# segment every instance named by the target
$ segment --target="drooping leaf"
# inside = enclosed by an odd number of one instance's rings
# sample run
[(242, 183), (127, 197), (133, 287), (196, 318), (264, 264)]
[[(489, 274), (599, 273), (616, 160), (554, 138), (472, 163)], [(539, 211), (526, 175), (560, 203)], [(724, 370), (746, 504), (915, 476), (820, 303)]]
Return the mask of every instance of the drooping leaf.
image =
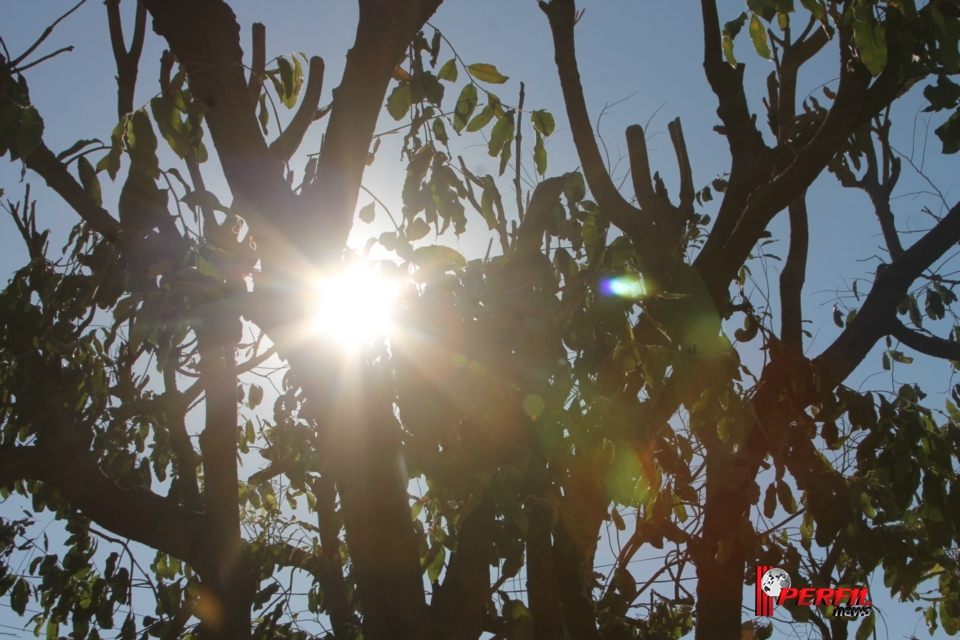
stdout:
[(400, 120), (406, 115), (410, 108), (411, 104), (411, 89), (409, 84), (405, 83), (401, 83), (392, 91), (387, 101), (387, 112), (396, 120)]
[(475, 110), (478, 103), (478, 96), (475, 84), (469, 83), (461, 91), (455, 108), (454, 119), (454, 128), (458, 133), (462, 131), (469, 121)]
[(874, 24), (858, 20), (854, 20), (854, 40), (860, 52), (861, 61), (874, 76), (880, 75), (887, 63), (887, 46), (884, 26), (878, 22)]
[(359, 219), (364, 223), (369, 224), (373, 222), (375, 218), (375, 201), (368, 204), (361, 208), (358, 214)]
[(102, 206), (102, 199), (101, 188), (96, 170), (84, 155), (78, 159), (78, 174), (82, 185), (87, 194), (98, 206)]
[(504, 84), (509, 78), (500, 74), (494, 65), (479, 63), (468, 65), (467, 69), (474, 78), (483, 82), (494, 84)]
[(750, 20), (749, 27), (749, 33), (755, 49), (758, 54), (763, 58), (768, 59), (772, 59), (772, 54), (768, 44), (766, 30), (762, 23), (757, 15), (753, 15)]
[(438, 73), (438, 79), (451, 82), (456, 82), (458, 78), (458, 66), (455, 58), (450, 58), (441, 68)]
[(536, 110), (531, 113), (531, 119), (534, 129), (546, 137), (550, 136), (555, 129), (555, 119), (548, 111), (540, 109), (542, 110)]

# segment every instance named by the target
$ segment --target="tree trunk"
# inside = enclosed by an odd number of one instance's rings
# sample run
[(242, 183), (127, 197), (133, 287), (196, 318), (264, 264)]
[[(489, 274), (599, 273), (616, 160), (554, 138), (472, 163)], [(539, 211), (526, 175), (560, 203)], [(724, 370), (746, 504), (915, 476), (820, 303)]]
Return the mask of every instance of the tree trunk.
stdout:
[(412, 521), (407, 490), (407, 478), (401, 450), (400, 427), (392, 412), (392, 406), (374, 382), (366, 381), (357, 387), (364, 389), (362, 403), (358, 393), (336, 403), (335, 415), (328, 423), (330, 450), (337, 452), (337, 459), (328, 461), (333, 467), (340, 495), (348, 545), (363, 619), (362, 625), (365, 640), (421, 640), (429, 636), (429, 623), (420, 563), (419, 542)]
[(220, 303), (209, 303), (210, 309), (205, 310), (198, 336), (201, 359), (201, 379), (205, 392), (205, 427), (200, 439), (204, 473), (204, 499), (206, 523), (206, 563), (197, 569), (201, 577), (202, 590), (198, 613), (201, 620), (201, 634), (203, 638), (238, 640), (250, 637), (253, 584), (247, 555), (241, 538), (239, 512), (237, 458), (237, 405), (235, 347), (240, 337), (240, 323), (237, 317), (224, 313)]

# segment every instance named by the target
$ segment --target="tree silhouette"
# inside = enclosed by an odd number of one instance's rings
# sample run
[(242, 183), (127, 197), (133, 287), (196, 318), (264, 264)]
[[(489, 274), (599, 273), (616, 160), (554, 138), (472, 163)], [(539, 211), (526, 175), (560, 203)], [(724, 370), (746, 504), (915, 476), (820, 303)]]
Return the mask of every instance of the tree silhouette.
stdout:
[[(892, 341), (931, 358), (960, 361), (956, 327), (941, 339), (922, 322), (953, 321), (954, 283), (938, 269), (960, 238), (960, 205), (952, 207), (906, 247), (890, 204), (902, 167), (890, 143), (889, 106), (921, 82), (931, 111), (956, 110), (960, 5), (954, 1), (801, 0), (749, 0), (745, 13), (722, 26), (714, 0), (702, 0), (704, 71), (718, 102), (719, 131), (729, 141), (730, 173), (698, 191), (680, 120), (668, 125), (681, 177), (675, 199), (650, 163), (643, 127), (625, 130), (634, 198), (622, 194), (600, 154), (576, 64), (574, 0), (540, 2), (552, 35), (564, 105), (582, 170), (547, 178), (545, 140), (556, 128), (550, 112), (504, 102), (490, 88), (507, 80), (493, 65), (439, 60), (449, 43), (427, 24), (441, 0), (360, 0), (356, 39), (331, 105), (321, 107), (324, 60), (290, 55), (266, 61), (264, 25), (256, 25), (246, 59), (234, 13), (224, 0), (139, 0), (129, 50), (122, 34), (119, 0), (105, 5), (117, 69), (119, 123), (105, 146), (86, 139), (57, 154), (43, 142), (43, 119), (30, 100), (24, 73), (50, 55), (30, 60), (53, 27), (23, 54), (0, 58), (0, 151), (43, 180), (80, 216), (62, 260), (51, 261), (30, 194), (7, 205), (30, 252), (0, 297), (0, 487), (56, 514), (69, 534), (62, 557), (33, 529), (33, 516), (0, 519), (0, 592), (20, 616), (35, 599), (34, 623), (55, 638), (66, 624), (75, 638), (99, 638), (142, 577), (157, 610), (120, 623), (120, 637), (471, 638), (677, 638), (695, 628), (696, 638), (769, 637), (770, 626), (743, 622), (743, 589), (760, 565), (782, 566), (799, 586), (863, 585), (881, 565), (886, 586), (905, 601), (936, 580), (923, 608), (930, 631), (960, 629), (958, 563), (960, 411), (951, 402), (938, 418), (914, 384), (889, 395), (855, 391), (843, 383), (882, 340), (884, 366), (912, 361)], [(315, 312), (315, 280), (357, 260), (345, 247), (355, 214), (370, 222), (378, 205), (357, 209), (364, 171), (380, 147), (375, 127), (383, 106), (405, 131), (402, 219), (375, 241), (399, 260), (381, 262), (380, 275), (402, 287), (396, 333), (349, 354), (308, 328)], [(836, 309), (837, 339), (812, 359), (805, 353), (802, 295), (808, 260), (807, 190), (825, 170), (869, 197), (887, 248), (870, 288), (846, 316)], [(789, 251), (779, 277), (779, 331), (769, 305), (750, 298), (748, 265), (781, 210), (789, 216)], [(769, 136), (751, 112), (733, 42), (744, 26), (758, 55), (775, 61), (764, 100)], [(157, 97), (139, 109), (133, 96), (148, 19), (166, 43)], [(425, 236), (466, 233), (468, 206), (497, 234), (501, 254), (471, 259)], [(798, 73), (807, 62), (833, 47), (840, 79), (818, 99), (797, 100)], [(785, 606), (791, 618), (827, 640), (847, 639), (849, 622), (826, 607)], [(457, 136), (483, 131), (500, 176), (476, 176), (453, 150)], [(636, 521), (607, 576), (594, 562), (604, 522), (625, 532), (624, 512)], [(248, 373), (277, 360), (284, 367), (271, 413)], [(629, 566), (644, 546), (666, 550), (661, 569), (641, 585)], [(323, 147), (296, 171), (290, 164), (309, 127), (325, 118)], [(207, 191), (200, 168), (215, 152), (230, 194)], [(738, 349), (759, 338), (766, 362), (757, 377), (742, 364)], [(947, 154), (960, 150), (957, 110), (937, 131)], [(306, 577), (306, 612), (294, 612), (296, 595), (284, 571)], [(102, 199), (101, 178), (124, 181), (112, 214)], [(165, 142), (187, 170), (161, 170), (157, 150)], [(533, 135), (533, 187), (524, 181), (523, 142)], [(511, 166), (516, 209), (506, 206), (498, 182)], [(239, 476), (252, 448), (267, 462), (252, 477)], [(271, 113), (296, 108), (286, 126), (270, 136)], [(728, 339), (723, 323), (741, 314), (744, 326)], [(156, 552), (147, 569), (130, 541)], [(857, 640), (874, 631), (874, 615), (858, 623)], [(717, 194), (716, 220), (697, 211)], [(410, 477), (426, 481), (425, 493), (408, 495)], [(666, 573), (672, 596), (650, 588)], [(522, 598), (504, 585), (523, 575)], [(25, 572), (15, 569), (24, 553), (35, 557)], [(443, 94), (463, 80), (455, 103)], [(97, 539), (119, 549), (104, 558)]]

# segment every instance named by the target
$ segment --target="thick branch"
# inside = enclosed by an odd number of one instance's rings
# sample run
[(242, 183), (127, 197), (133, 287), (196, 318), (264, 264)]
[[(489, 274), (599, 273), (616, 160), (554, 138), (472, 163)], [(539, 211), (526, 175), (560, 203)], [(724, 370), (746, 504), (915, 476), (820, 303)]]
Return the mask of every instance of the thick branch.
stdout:
[(262, 77), (265, 71), (266, 57), (266, 34), (265, 25), (261, 23), (254, 23), (252, 27), (252, 42), (251, 69), (248, 84), (248, 91), (252, 102), (258, 101), (262, 87)]
[(143, 46), (147, 13), (145, 5), (141, 1), (137, 3), (134, 34), (129, 52), (125, 46), (120, 11), (120, 0), (107, 0), (106, 5), (112, 47), (117, 68), (118, 98), (118, 115), (120, 119), (134, 110), (134, 96), (139, 64)]
[(809, 239), (808, 219), (805, 198), (805, 194), (789, 205), (790, 235), (790, 245), (785, 265), (780, 276), (781, 322), (781, 341), (787, 346), (795, 349), (799, 353), (802, 349), (802, 290), (805, 279)]
[(27, 167), (43, 177), (49, 187), (55, 191), (87, 222), (91, 229), (95, 231), (111, 242), (118, 241), (120, 234), (120, 223), (93, 200), (67, 170), (67, 169), (43, 143), (35, 151), (23, 159)]
[(324, 72), (324, 63), (322, 58), (314, 56), (310, 61), (308, 80), (303, 98), (296, 114), (283, 132), (270, 146), (270, 151), (278, 158), (285, 162), (289, 161), (300, 145), (309, 127), (315, 119), (322, 92)]
[(960, 343), (954, 342), (933, 336), (926, 335), (910, 329), (898, 320), (894, 319), (890, 334), (903, 344), (920, 353), (933, 357), (960, 362)]
[(203, 516), (178, 505), (143, 488), (123, 489), (105, 475), (89, 452), (66, 447), (58, 449), (36, 446), (0, 448), (0, 487), (18, 480), (40, 480), (53, 486), (76, 508), (100, 526), (121, 537), (131, 539), (196, 566), (200, 559), (200, 544), (204, 529)]
[(610, 220), (636, 241), (653, 228), (649, 213), (639, 211), (630, 205), (618, 191), (604, 165), (590, 121), (585, 101), (576, 59), (574, 29), (576, 10), (574, 0), (554, 0), (549, 3), (540, 1), (540, 7), (548, 17), (553, 37), (556, 62), (564, 100), (576, 148), (591, 192)]
[(704, 68), (707, 79), (719, 102), (717, 113), (723, 123), (730, 147), (735, 160), (747, 154), (758, 154), (767, 149), (750, 113), (743, 85), (743, 72), (745, 67), (741, 64), (734, 68), (724, 61), (722, 53), (720, 24), (715, 0), (701, 0), (704, 35)]
[(956, 204), (938, 224), (888, 266), (879, 271), (873, 287), (853, 321), (842, 331), (840, 335), (815, 361), (822, 371), (837, 383), (842, 382), (859, 364), (878, 340), (895, 329), (896, 307), (906, 296), (911, 285), (922, 273), (939, 259), (960, 240), (960, 204)]
[(802, 194), (823, 170), (855, 128), (860, 114), (860, 103), (866, 92), (871, 76), (862, 65), (856, 64), (853, 70), (846, 71), (842, 77), (836, 101), (811, 142), (802, 149), (793, 162), (785, 171), (749, 197), (746, 207), (729, 238), (721, 247), (709, 241), (695, 263), (715, 301), (719, 303), (726, 299), (726, 288), (774, 216)]
[(443, 0), (410, 0), (406, 2), (391, 0), (359, 0), (359, 21), (354, 45), (348, 53), (342, 82), (333, 92), (333, 106), (317, 166), (317, 179), (301, 196), (319, 209), (325, 228), (323, 234), (318, 235), (314, 219), (298, 220), (298, 229), (320, 244), (340, 252), (351, 227), (371, 141), (389, 83), (409, 44)]

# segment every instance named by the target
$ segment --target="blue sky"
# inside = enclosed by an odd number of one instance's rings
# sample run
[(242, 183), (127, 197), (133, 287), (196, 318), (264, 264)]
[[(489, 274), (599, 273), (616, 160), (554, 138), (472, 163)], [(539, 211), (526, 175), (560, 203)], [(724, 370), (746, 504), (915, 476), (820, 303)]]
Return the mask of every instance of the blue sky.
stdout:
[[(614, 164), (625, 151), (624, 128), (633, 123), (647, 124), (652, 163), (675, 193), (677, 170), (665, 124), (674, 117), (681, 117), (698, 189), (728, 169), (727, 141), (714, 132), (716, 101), (703, 76), (699, 1), (693, 0), (593, 0), (580, 3), (587, 11), (577, 28), (577, 49), (588, 105), (595, 123), (605, 105), (613, 105), (603, 116), (599, 130)], [(563, 109), (548, 25), (534, 0), (446, 0), (431, 22), (447, 36), (465, 61), (494, 63), (511, 81), (494, 89), (506, 103), (515, 103), (520, 81), (526, 82), (527, 108), (548, 108), (557, 118), (557, 130), (548, 142), (551, 175), (578, 167)], [(46, 120), (45, 143), (56, 152), (85, 137), (107, 139), (116, 122), (115, 72), (103, 3), (91, 0), (58, 27), (41, 52), (73, 44), (76, 48), (28, 72), (31, 98)], [(882, 242), (869, 202), (863, 192), (843, 190), (829, 173), (815, 183), (808, 200), (811, 230), (810, 255), (804, 306), (813, 336), (807, 345), (811, 356), (822, 351), (839, 332), (829, 317), (838, 292), (848, 291), (853, 279), (871, 277)], [(346, 0), (238, 0), (230, 3), (237, 13), (245, 47), (253, 21), (267, 24), (267, 57), (298, 51), (324, 57), (327, 67), (322, 104), (329, 103), (331, 90), (338, 84), (356, 21), (356, 5)], [(936, 137), (917, 113), (924, 103), (918, 86), (893, 109), (894, 146), (918, 164), (951, 205), (957, 159), (940, 155)], [(940, 409), (951, 378), (950, 366), (920, 356), (912, 366), (882, 373), (879, 352), (872, 354), (851, 379), (850, 384), (889, 390), (899, 381), (918, 381), (931, 395), (930, 406)], [(13, 53), (25, 49), (49, 23), (74, 3), (60, 0), (4, 0), (0, 5), (0, 33)], [(928, 193), (932, 187), (906, 163), (893, 207), (901, 230), (925, 230), (933, 224), (920, 207), (940, 211), (940, 199)], [(399, 136), (388, 138), (365, 177), (365, 186), (396, 210), (404, 172), (398, 162)], [(26, 176), (38, 201), (39, 225), (53, 229), (52, 247), (59, 250), (77, 217), (31, 173)], [(739, 60), (747, 62), (748, 97), (761, 123), (766, 119), (760, 99), (772, 64), (757, 57), (742, 33), (737, 48)], [(140, 107), (158, 92), (158, 60), (165, 43), (148, 29), (135, 102)], [(23, 264), (26, 254), (10, 218), (0, 216), (0, 279)], [(801, 74), (800, 97), (837, 77), (835, 46), (831, 45)], [(887, 617), (890, 639), (925, 634), (910, 603), (891, 608)], [(474, 257), (485, 250), (489, 236), (468, 210), (468, 233), (453, 244)], [(477, 148), (484, 140), (465, 138), (459, 141), (476, 173), (495, 173), (495, 162)], [(759, 292), (769, 291), (775, 301), (779, 262), (751, 263)], [(20, 164), (1, 162), (0, 185), (8, 198), (21, 198)], [(386, 228), (382, 215), (371, 226), (358, 223), (350, 240), (355, 248)], [(318, 150), (323, 121), (309, 133), (292, 165), (301, 169), (304, 154)], [(209, 189), (229, 199), (214, 159), (204, 167)], [(735, 18), (745, 7), (740, 0), (719, 0), (721, 22)], [(771, 252), (786, 256), (785, 214), (770, 227), (779, 242)], [(102, 176), (106, 203), (114, 202), (120, 186)], [(128, 0), (122, 5), (130, 37), (134, 4)], [(378, 129), (389, 130), (397, 125), (384, 111)], [(744, 360), (752, 366), (760, 364), (759, 353), (747, 353)], [(0, 624), (11, 624), (9, 612), (0, 605)], [(944, 337), (950, 327), (942, 322), (933, 329)], [(160, 166), (175, 166), (172, 154), (165, 155)], [(628, 167), (622, 162), (615, 173), (622, 177)], [(445, 48), (440, 63), (451, 56)], [(904, 235), (906, 245), (916, 236)]]

